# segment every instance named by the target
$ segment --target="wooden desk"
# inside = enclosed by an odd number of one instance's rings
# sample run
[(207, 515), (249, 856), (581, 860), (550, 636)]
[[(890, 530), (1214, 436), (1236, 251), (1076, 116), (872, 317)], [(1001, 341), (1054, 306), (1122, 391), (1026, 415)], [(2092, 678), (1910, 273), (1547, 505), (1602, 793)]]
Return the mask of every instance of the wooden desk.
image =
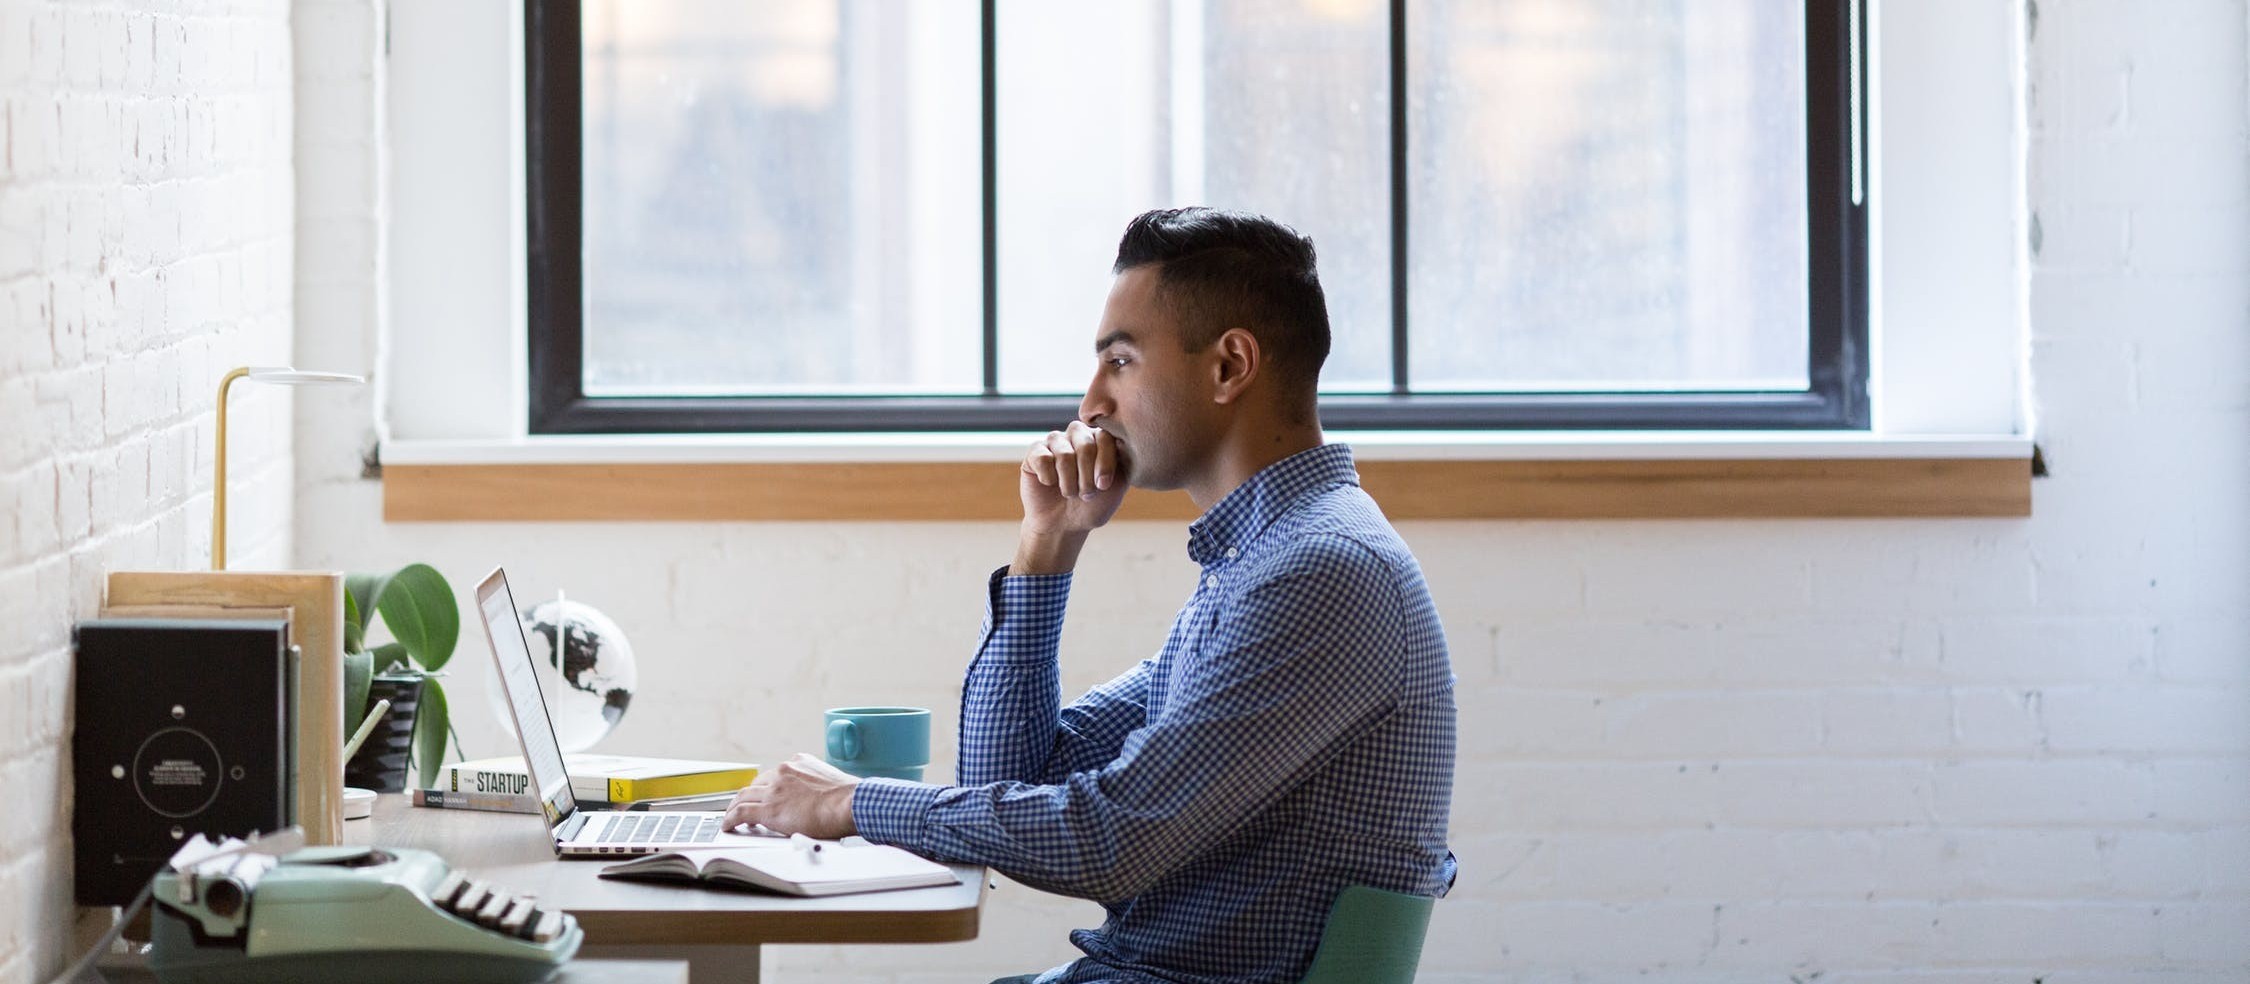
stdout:
[(954, 886), (806, 898), (598, 878), (604, 860), (557, 860), (540, 818), (532, 815), (412, 807), (403, 793), (380, 796), (371, 819), (346, 822), (345, 843), (426, 849), (437, 853), (456, 869), (570, 912), (585, 930), (588, 957), (687, 959), (694, 984), (722, 981), (756, 982), (759, 945), (767, 943), (895, 943), (963, 941), (976, 936), (986, 880), (983, 867), (952, 865), (961, 882)]

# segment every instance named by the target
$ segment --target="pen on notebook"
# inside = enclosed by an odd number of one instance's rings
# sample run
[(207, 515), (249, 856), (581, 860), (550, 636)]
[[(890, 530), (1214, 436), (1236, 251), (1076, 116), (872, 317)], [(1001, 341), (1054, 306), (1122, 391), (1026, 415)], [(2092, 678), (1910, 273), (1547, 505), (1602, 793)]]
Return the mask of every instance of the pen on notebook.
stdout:
[(804, 854), (810, 860), (818, 860), (818, 855), (823, 846), (820, 842), (808, 837), (800, 832), (791, 834), (789, 838), (792, 846)]

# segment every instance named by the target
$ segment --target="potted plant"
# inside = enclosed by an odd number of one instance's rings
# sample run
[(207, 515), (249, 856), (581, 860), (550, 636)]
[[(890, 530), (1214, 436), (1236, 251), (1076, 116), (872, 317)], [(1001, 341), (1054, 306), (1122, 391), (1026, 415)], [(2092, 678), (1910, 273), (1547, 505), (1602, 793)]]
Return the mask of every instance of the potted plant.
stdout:
[[(346, 766), (347, 784), (391, 793), (404, 788), (408, 764), (415, 766), (419, 786), (430, 787), (443, 763), (450, 730), (446, 696), (436, 676), (453, 655), (460, 629), (460, 616), (453, 590), (444, 577), (430, 565), (415, 563), (389, 573), (353, 573), (346, 576), (345, 623), (345, 719), (347, 731), (355, 730), (378, 698), (392, 701), (386, 716)], [(392, 640), (369, 648), (369, 630), (378, 617)]]

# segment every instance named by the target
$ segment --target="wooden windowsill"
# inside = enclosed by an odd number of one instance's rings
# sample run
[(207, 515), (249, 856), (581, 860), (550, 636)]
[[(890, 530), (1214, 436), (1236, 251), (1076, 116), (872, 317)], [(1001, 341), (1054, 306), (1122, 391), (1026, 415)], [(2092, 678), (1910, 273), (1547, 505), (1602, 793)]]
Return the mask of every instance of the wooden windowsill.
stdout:
[[(1708, 455), (1614, 447), (1629, 454), (1587, 455), (1581, 445), (1515, 446), (1502, 457), (1465, 456), (1445, 449), (1368, 448), (1357, 456), (1363, 485), (1392, 519), (1834, 518), (1839, 517), (2020, 517), (2030, 515), (2032, 467), (2028, 442), (2012, 446), (1892, 447), (1904, 454), (1874, 454), (1848, 440), (1829, 451), (1753, 443), (1702, 448)], [(912, 455), (941, 460), (855, 460), (824, 447), (816, 460), (733, 460), (701, 443), (693, 454), (659, 443), (606, 454), (544, 450), (507, 454), (407, 453), (383, 464), (384, 518), (390, 522), (641, 521), (1014, 520), (1020, 516), (1014, 466), (985, 453)], [(1186, 520), (1199, 513), (1183, 493), (1133, 493), (1118, 516), (1123, 520)]]

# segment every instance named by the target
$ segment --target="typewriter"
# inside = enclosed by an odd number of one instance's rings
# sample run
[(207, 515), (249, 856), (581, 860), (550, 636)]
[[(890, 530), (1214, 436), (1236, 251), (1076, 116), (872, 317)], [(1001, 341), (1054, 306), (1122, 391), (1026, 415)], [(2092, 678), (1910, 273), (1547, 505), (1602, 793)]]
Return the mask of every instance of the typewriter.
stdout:
[(549, 976), (579, 949), (584, 935), (572, 916), (451, 871), (441, 858), (426, 851), (353, 846), (304, 848), (278, 857), (248, 852), (160, 871), (152, 886), (151, 948), (147, 966), (163, 984), (340, 980), (391, 982), (441, 980), (499, 984), (526, 984)]

